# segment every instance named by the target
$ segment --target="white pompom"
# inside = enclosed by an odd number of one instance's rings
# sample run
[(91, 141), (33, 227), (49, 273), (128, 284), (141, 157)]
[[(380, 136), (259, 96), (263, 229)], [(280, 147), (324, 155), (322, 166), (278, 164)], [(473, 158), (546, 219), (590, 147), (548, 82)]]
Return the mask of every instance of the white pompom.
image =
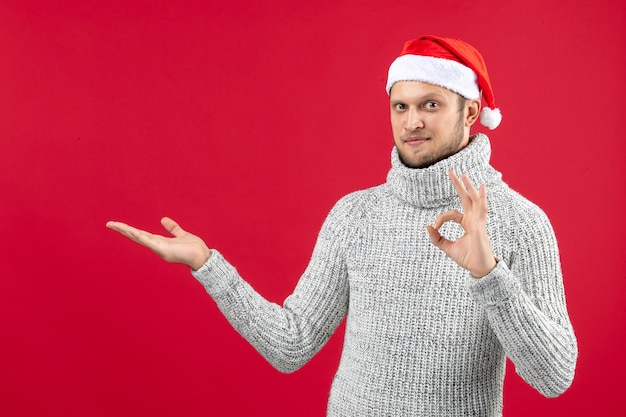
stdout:
[(486, 107), (481, 110), (480, 117), (480, 123), (485, 126), (492, 130), (498, 127), (502, 120), (502, 115), (499, 108), (493, 109)]

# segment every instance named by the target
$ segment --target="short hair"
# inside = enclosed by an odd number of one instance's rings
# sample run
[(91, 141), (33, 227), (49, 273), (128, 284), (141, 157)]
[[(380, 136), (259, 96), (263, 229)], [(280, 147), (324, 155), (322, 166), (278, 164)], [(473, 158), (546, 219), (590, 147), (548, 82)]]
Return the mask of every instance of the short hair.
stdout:
[(469, 99), (467, 99), (459, 94), (457, 94), (458, 100), (458, 109), (459, 113), (462, 113), (464, 109), (465, 105), (468, 100)]

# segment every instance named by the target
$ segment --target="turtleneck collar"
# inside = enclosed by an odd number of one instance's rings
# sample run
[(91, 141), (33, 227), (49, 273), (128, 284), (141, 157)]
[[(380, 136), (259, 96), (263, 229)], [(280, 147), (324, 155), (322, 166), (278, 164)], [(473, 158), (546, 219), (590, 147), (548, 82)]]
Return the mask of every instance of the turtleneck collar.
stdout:
[(483, 134), (478, 134), (471, 137), (468, 145), (457, 153), (429, 167), (420, 169), (408, 168), (400, 160), (396, 146), (392, 149), (391, 158), (392, 167), (387, 176), (387, 183), (395, 196), (406, 202), (417, 207), (432, 208), (450, 204), (454, 199), (459, 198), (448, 176), (449, 170), (453, 170), (459, 175), (465, 172), (476, 185), (483, 184), (489, 185), (501, 179), (501, 174), (489, 165), (491, 150), (489, 139)]

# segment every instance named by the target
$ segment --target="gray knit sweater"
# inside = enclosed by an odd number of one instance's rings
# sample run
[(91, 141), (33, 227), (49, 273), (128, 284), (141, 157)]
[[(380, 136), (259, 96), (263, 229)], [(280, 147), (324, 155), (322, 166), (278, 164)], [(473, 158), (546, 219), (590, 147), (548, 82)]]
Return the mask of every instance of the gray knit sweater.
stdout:
[[(230, 322), (270, 363), (283, 372), (294, 372), (319, 351), (347, 314), (345, 338), (340, 364), (332, 384), (327, 413), (331, 417), (396, 416), (500, 416), (502, 412), (502, 391), (506, 356), (512, 360), (519, 375), (545, 396), (559, 396), (572, 382), (577, 354), (576, 340), (566, 310), (559, 256), (554, 234), (546, 215), (536, 206), (509, 188), (501, 179), (501, 174), (489, 165), (491, 149), (488, 137), (479, 134), (460, 152), (426, 169), (409, 169), (400, 163), (395, 147), (392, 152), (392, 166), (385, 184), (347, 195), (336, 204), (323, 225), (310, 262), (295, 289), (281, 306), (269, 302), (259, 295), (216, 250), (205, 265), (193, 272)], [(459, 199), (446, 174), (450, 169), (468, 174), (475, 184), (486, 183), (489, 205), (487, 225), (489, 238), (499, 261), (496, 268), (483, 279), (475, 279), (430, 243), (426, 228), (440, 214), (451, 209), (461, 209)], [(463, 235), (461, 227), (451, 222), (441, 228), (442, 234), (453, 240)]]

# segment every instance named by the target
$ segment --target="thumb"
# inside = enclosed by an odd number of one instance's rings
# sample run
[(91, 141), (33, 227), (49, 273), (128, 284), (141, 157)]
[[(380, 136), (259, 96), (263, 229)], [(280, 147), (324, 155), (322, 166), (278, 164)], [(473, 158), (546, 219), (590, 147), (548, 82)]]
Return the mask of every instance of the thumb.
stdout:
[(185, 231), (172, 219), (168, 217), (162, 217), (161, 222), (162, 226), (171, 234), (176, 237), (179, 237), (185, 233)]
[(445, 252), (446, 252), (447, 248), (451, 245), (451, 242), (440, 234), (438, 230), (432, 226), (428, 225), (427, 228), (430, 238), (432, 244)]

